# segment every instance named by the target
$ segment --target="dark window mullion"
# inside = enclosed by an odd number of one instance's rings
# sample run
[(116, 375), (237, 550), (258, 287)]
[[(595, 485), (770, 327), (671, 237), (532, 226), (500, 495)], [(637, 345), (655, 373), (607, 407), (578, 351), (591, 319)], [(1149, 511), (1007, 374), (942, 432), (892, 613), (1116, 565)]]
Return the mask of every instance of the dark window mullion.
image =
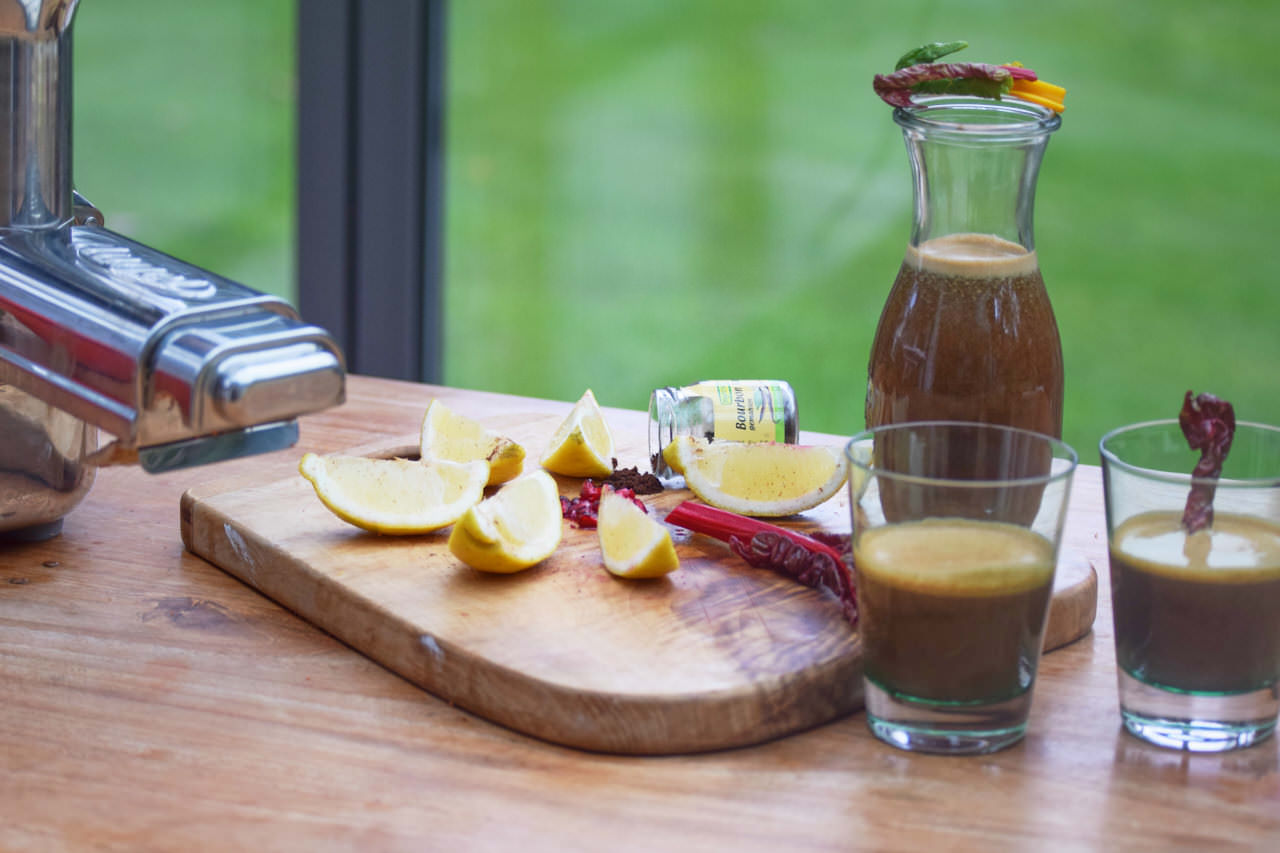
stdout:
[(355, 292), (350, 286), (352, 272), (350, 199), (351, 173), (350, 90), (352, 58), (352, 6), (349, 0), (305, 0), (298, 5), (297, 231), (297, 289), (300, 311), (305, 318), (328, 329), (352, 361), (354, 304), (348, 302)]
[(299, 294), (303, 315), (338, 334), (353, 372), (437, 382), (440, 378), (440, 292), (442, 229), (442, 149), (445, 0), (379, 0), (378, 4), (338, 0), (307, 0), (299, 5)]

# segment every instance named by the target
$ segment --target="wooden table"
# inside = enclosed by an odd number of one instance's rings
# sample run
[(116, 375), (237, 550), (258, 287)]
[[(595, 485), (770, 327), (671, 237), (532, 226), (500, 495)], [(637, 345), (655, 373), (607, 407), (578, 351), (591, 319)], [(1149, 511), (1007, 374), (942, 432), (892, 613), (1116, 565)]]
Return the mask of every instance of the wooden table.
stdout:
[[(790, 850), (839, 849), (1204, 847), (1227, 841), (1274, 849), (1280, 844), (1280, 778), (1276, 740), (1228, 755), (1189, 755), (1148, 746), (1121, 732), (1117, 710), (1101, 491), (1097, 467), (1082, 467), (1075, 487), (1066, 542), (1104, 568), (1094, 633), (1042, 660), (1029, 734), (1024, 743), (988, 758), (946, 758), (902, 753), (871, 738), (862, 714), (760, 746), (695, 756), (632, 758), (585, 753), (532, 740), (456, 709), (390, 673), (184, 549), (178, 535), (178, 496), (192, 484), (272, 464), (287, 469), (304, 449), (328, 453), (416, 430), (427, 401), (437, 394), (469, 414), (495, 407), (562, 412), (570, 405), (353, 377), (347, 406), (303, 420), (300, 447), (282, 453), (153, 477), (134, 469), (104, 469), (87, 501), (68, 517), (62, 536), (43, 544), (0, 545), (0, 849), (254, 849)], [(624, 428), (642, 428), (643, 414), (613, 412)]]

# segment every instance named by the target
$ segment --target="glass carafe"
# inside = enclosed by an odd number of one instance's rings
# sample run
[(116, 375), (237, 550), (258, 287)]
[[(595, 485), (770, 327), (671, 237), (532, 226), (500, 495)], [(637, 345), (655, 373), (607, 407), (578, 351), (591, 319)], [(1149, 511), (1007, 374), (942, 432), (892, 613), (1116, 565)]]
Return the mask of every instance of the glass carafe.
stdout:
[(1051, 111), (1010, 97), (999, 101), (967, 97), (920, 97), (912, 107), (895, 109), (893, 118), (902, 127), (911, 164), (914, 192), (914, 222), (906, 254), (879, 321), (870, 359), (866, 405), (867, 427), (924, 420), (972, 421), (1019, 427), (1060, 438), (1063, 408), (1063, 363), (1058, 329), (1038, 263), (1033, 236), (1033, 212), (1037, 174), (1050, 134), (1060, 126), (1061, 118)]

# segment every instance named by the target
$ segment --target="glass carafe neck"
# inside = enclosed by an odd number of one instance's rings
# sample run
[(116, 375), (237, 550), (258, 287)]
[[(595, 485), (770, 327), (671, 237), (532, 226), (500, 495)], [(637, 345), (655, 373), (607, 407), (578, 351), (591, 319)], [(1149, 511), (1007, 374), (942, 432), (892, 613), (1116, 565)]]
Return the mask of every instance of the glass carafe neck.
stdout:
[(988, 234), (1018, 244), (1029, 252), (1034, 250), (1033, 215), (1036, 180), (1049, 135), (1061, 125), (1060, 117), (1048, 109), (1015, 99), (997, 101), (970, 97), (943, 96), (918, 99), (912, 107), (895, 109), (893, 118), (902, 127), (913, 174), (914, 212), (911, 245), (917, 247), (930, 240), (953, 234)]

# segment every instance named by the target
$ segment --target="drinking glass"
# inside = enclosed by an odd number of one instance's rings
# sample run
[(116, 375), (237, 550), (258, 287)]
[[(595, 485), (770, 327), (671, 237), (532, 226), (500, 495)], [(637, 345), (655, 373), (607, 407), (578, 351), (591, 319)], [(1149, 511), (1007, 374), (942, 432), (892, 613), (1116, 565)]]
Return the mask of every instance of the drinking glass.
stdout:
[(982, 754), (1013, 745), (1025, 734), (1076, 455), (1070, 447), (1049, 436), (1010, 427), (962, 422), (919, 422), (877, 427), (853, 437), (848, 446), (855, 568), (864, 659), (864, 679), (868, 725), (876, 737), (901, 749), (952, 754)]
[[(1197, 479), (1190, 476), (1201, 454), (1189, 447), (1176, 419), (1125, 426), (1106, 434), (1099, 443), (1104, 477), (1120, 708), (1124, 728), (1138, 737), (1161, 746), (1199, 752), (1216, 752), (1252, 745), (1274, 733), (1280, 699), (1280, 428), (1239, 422), (1220, 479)], [(1213, 490), (1211, 525), (1189, 534), (1181, 522), (1192, 486)]]

